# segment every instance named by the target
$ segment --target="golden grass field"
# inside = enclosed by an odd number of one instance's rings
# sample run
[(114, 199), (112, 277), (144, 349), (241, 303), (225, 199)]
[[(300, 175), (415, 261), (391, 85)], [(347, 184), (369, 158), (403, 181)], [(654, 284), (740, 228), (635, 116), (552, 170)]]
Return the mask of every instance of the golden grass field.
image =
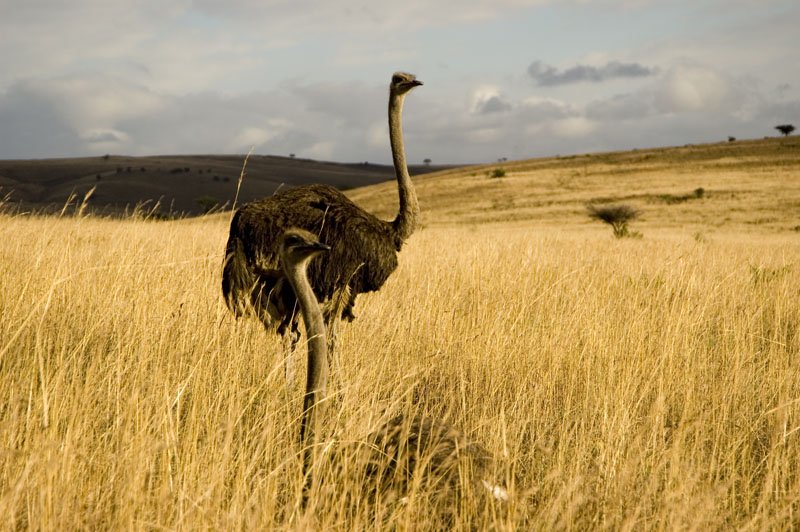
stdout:
[[(435, 526), (436, 513), (422, 488), (403, 502), (374, 508), (358, 498), (362, 488), (330, 463), (356, 459), (351, 444), (362, 440), (390, 413), (401, 411), (435, 415), (461, 428), (495, 455), (497, 480), (512, 493), (510, 502), (458, 506), (452, 525), (458, 528), (518, 530), (585, 529), (792, 529), (800, 522), (800, 141), (792, 139), (518, 162), (434, 174), (417, 179), (425, 223), (402, 251), (400, 267), (380, 292), (359, 297), (356, 322), (342, 325), (318, 460), (328, 474), (311, 491), (308, 510), (302, 511), (302, 461), (296, 434), (301, 406), (300, 384), (285, 388), (281, 343), (253, 320), (233, 320), (221, 299), (218, 281), (229, 215), (174, 221), (4, 215), (0, 216), (0, 523), (3, 529), (68, 530), (417, 529)], [(620, 199), (642, 209), (642, 219), (631, 224), (643, 238), (614, 239), (609, 228), (587, 217), (586, 202)], [(392, 183), (352, 192), (357, 202), (386, 216), (397, 206)], [(706, 191), (701, 199), (673, 200), (700, 187)], [(504, 167), (507, 177), (492, 180), (485, 171)]]

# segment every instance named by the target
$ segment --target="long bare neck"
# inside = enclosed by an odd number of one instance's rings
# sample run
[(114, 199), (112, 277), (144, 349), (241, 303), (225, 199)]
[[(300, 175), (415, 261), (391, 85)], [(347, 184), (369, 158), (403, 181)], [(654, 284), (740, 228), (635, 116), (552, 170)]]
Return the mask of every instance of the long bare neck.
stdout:
[(391, 93), (389, 103), (389, 119), (390, 141), (399, 194), (399, 211), (392, 225), (401, 242), (405, 240), (413, 233), (419, 213), (419, 206), (416, 194), (408, 172), (405, 155), (402, 126), (402, 112), (404, 96)]
[(316, 297), (308, 280), (306, 269), (308, 264), (307, 260), (299, 264), (284, 265), (287, 276), (294, 290), (299, 303), (306, 330), (308, 346), (308, 365), (303, 416), (301, 422), (300, 438), (306, 449), (306, 467), (310, 459), (310, 445), (313, 439), (317, 422), (315, 413), (317, 404), (325, 393), (328, 369), (327, 358), (327, 339), (325, 322)]

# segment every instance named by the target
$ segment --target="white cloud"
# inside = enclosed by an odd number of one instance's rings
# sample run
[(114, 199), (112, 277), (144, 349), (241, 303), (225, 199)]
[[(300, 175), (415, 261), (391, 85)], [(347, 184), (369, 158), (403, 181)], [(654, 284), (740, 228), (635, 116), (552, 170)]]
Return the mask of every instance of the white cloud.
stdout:
[(330, 160), (334, 155), (336, 147), (335, 143), (331, 141), (324, 141), (313, 144), (302, 154), (306, 157), (322, 160)]
[(357, 33), (383, 33), (387, 31), (399, 31), (408, 32), (423, 28), (436, 27), (456, 23), (486, 21), (507, 15), (510, 11), (549, 3), (548, 0), (497, 0), (491, 3), (480, 0), (444, 0), (432, 3), (425, 0), (408, 0), (401, 2), (370, 4), (357, 0), (342, 0), (335, 2), (321, 2), (313, 0), (298, 0), (291, 2), (280, 0), (234, 0), (223, 3), (213, 0), (199, 0), (193, 3), (196, 9), (215, 18), (219, 17), (240, 22), (266, 25), (272, 29), (281, 24), (286, 30), (298, 28), (326, 33), (332, 29), (344, 29)]
[(117, 130), (109, 129), (96, 129), (85, 132), (81, 137), (84, 141), (94, 144), (114, 144), (114, 145), (125, 142), (130, 139), (126, 133)]
[(583, 116), (575, 116), (555, 121), (552, 125), (552, 131), (557, 135), (561, 137), (574, 138), (582, 137), (588, 135), (597, 129), (597, 124)]
[(575, 106), (556, 98), (533, 96), (529, 96), (522, 100), (520, 107), (521, 109), (520, 114), (528, 120), (543, 121), (548, 121), (573, 116), (579, 112)]
[(369, 126), (365, 134), (365, 140), (367, 144), (372, 147), (382, 147), (386, 146), (389, 135), (388, 122), (376, 122)]
[(620, 94), (614, 95), (608, 98), (595, 100), (589, 103), (586, 107), (586, 116), (597, 121), (624, 121), (641, 119), (656, 113), (653, 103), (653, 92), (652, 86), (632, 93)]
[(708, 111), (716, 110), (722, 108), (728, 104), (731, 93), (728, 82), (719, 74), (710, 69), (698, 67), (678, 66), (669, 71), (660, 83), (660, 87), (655, 92), (655, 106), (663, 112)]
[(236, 153), (247, 153), (252, 147), (257, 151), (262, 151), (268, 147), (270, 142), (281, 137), (283, 135), (290, 134), (294, 128), (294, 124), (287, 120), (279, 118), (265, 120), (263, 125), (256, 126), (252, 125), (242, 127), (226, 146), (226, 151)]
[(483, 127), (472, 129), (466, 132), (466, 137), (469, 142), (479, 144), (495, 143), (500, 139), (503, 134), (503, 130), (497, 127)]
[(101, 76), (93, 76), (81, 77), (72, 76), (47, 80), (29, 80), (15, 84), (9, 92), (19, 94), (22, 99), (29, 102), (39, 101), (51, 109), (83, 136), (89, 135), (91, 131), (113, 129), (115, 125), (124, 120), (159, 111), (164, 104), (164, 99), (142, 87), (127, 83), (123, 80)]
[(512, 106), (505, 98), (498, 87), (489, 85), (476, 88), (472, 93), (470, 107), (472, 113), (477, 114), (482, 114), (503, 113), (511, 110)]
[(276, 133), (260, 127), (245, 127), (227, 144), (227, 151), (232, 152), (245, 152), (249, 151), (250, 147), (259, 147), (265, 144), (276, 136)]
[(181, 10), (179, 1), (162, 4), (151, 1), (141, 2), (82, 0), (66, 3), (53, 0), (38, 0), (31, 2), (14, 2), (12, 6), (1, 8), (3, 15), (0, 27), (0, 68), (0, 88), (23, 78), (43, 78), (64, 75), (66, 71), (119, 68), (120, 58), (128, 58), (135, 62), (138, 50), (171, 23)]

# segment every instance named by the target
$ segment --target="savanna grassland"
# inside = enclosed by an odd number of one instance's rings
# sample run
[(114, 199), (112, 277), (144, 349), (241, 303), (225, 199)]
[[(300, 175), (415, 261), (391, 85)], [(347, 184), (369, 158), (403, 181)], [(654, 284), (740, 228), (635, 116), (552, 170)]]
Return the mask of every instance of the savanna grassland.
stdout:
[[(398, 412), (423, 413), (447, 420), (484, 445), (495, 458), (495, 480), (509, 488), (510, 501), (457, 506), (451, 525), (477, 529), (792, 529), (800, 520), (800, 141), (788, 139), (526, 161), (432, 174), (416, 180), (425, 222), (401, 253), (401, 265), (381, 292), (359, 297), (356, 322), (341, 325), (317, 465), (320, 474), (303, 511), (301, 454), (296, 435), (301, 407), (300, 382), (287, 390), (283, 370), (284, 347), (253, 320), (233, 320), (220, 297), (219, 282), (228, 215), (164, 222), (135, 218), (0, 216), (0, 517), (3, 529), (258, 529), (425, 528), (440, 524), (423, 486), (401, 501), (371, 506), (345, 466), (358, 460), (358, 445), (388, 416)], [(625, 202), (643, 211), (632, 225), (643, 237), (614, 239), (609, 228), (587, 218), (586, 203)], [(395, 189), (389, 183), (351, 193), (365, 207), (388, 216), (395, 207)]]

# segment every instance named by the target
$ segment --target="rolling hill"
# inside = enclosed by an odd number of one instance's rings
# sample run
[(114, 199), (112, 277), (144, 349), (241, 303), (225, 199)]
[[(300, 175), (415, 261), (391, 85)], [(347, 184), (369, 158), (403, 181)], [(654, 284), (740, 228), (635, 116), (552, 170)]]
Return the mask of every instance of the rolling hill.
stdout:
[[(149, 211), (159, 201), (161, 213), (200, 214), (215, 205), (230, 205), (233, 201), (244, 158), (239, 155), (162, 156), (137, 157), (111, 156), (32, 160), (0, 160), (0, 197), (6, 196), (22, 210), (45, 210), (61, 209), (73, 193), (82, 198), (92, 187), (96, 188), (90, 199), (90, 207), (96, 212), (113, 214), (145, 203)], [(269, 195), (282, 186), (295, 186), (310, 183), (327, 183), (344, 190), (394, 179), (393, 166), (364, 163), (335, 163), (296, 158), (254, 155), (249, 158), (239, 197), (239, 203)], [(416, 166), (411, 168), (412, 173), (419, 174), (445, 168), (440, 166)]]
[[(650, 229), (692, 228), (696, 230), (795, 232), (800, 230), (800, 137), (788, 137), (532, 159), (466, 167), (446, 166), (416, 166), (410, 167), (421, 203), (423, 225), (506, 223), (517, 225), (586, 226), (597, 224), (586, 216), (586, 204), (625, 202), (639, 209), (642, 215), (635, 225)], [(74, 192), (79, 198), (96, 186), (88, 206), (96, 213), (115, 214), (143, 203), (148, 211), (160, 201), (159, 213), (200, 214), (213, 205), (231, 205), (243, 160), (242, 156), (213, 156), (93, 157), (89, 158), (0, 161), (0, 198), (8, 194), (19, 211), (60, 209)], [(369, 211), (388, 219), (397, 212), (397, 196), (392, 166), (363, 163), (344, 164), (273, 156), (250, 156), (238, 200), (239, 204), (271, 194), (280, 187), (320, 182), (336, 186)]]
[[(640, 210), (643, 216), (635, 225), (650, 229), (688, 228), (696, 231), (797, 232), (800, 228), (800, 137), (789, 137), (545, 158), (452, 169), (414, 178), (421, 205), (423, 225), (440, 225), (503, 223), (516, 225), (579, 226), (597, 226), (586, 214), (587, 204), (627, 203)], [(351, 199), (380, 216), (390, 218), (397, 210), (394, 183), (383, 183), (347, 192)]]

